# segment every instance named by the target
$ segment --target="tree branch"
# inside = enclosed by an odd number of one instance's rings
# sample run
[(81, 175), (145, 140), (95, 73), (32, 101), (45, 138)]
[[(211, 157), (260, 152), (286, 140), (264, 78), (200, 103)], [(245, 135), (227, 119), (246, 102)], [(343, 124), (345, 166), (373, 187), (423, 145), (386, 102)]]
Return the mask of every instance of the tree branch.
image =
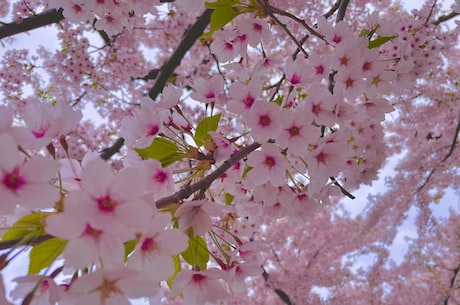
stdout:
[(109, 147), (102, 150), (100, 154), (100, 158), (106, 161), (112, 157), (115, 154), (119, 152), (124, 143), (124, 139), (122, 138), (118, 138), (113, 145)]
[(24, 243), (24, 239), (23, 238), (11, 239), (13, 240), (0, 241), (0, 250), (10, 249), (11, 248), (19, 246), (17, 245), (24, 246), (32, 246), (37, 245), (43, 242), (52, 238), (54, 238), (55, 237), (47, 234), (46, 235), (42, 235), (34, 239), (29, 242)]
[(422, 185), (420, 185), (413, 195), (417, 193), (426, 186), (437, 168), (451, 156), (455, 148), (457, 143), (457, 139), (460, 132), (460, 113), (459, 116), (458, 121), (452, 143), (450, 147), (449, 151), (439, 163), (432, 169)]
[(234, 154), (219, 167), (203, 179), (189, 186), (183, 188), (170, 196), (164, 197), (156, 201), (156, 207), (159, 209), (166, 207), (172, 203), (176, 203), (182, 200), (187, 198), (194, 193), (199, 190), (204, 191), (210, 186), (212, 182), (218, 178), (237, 162), (248, 155), (253, 151), (260, 147), (260, 143), (254, 143), (243, 148)]
[(172, 55), (169, 59), (163, 66), (154, 85), (149, 92), (149, 96), (153, 101), (160, 94), (167, 82), (170, 77), (185, 55), (188, 50), (192, 47), (195, 42), (203, 33), (210, 21), (210, 17), (213, 10), (207, 8), (203, 13), (198, 19), (190, 28), (185, 34), (182, 40)]
[(460, 13), (454, 12), (454, 11), (450, 13), (451, 14), (441, 16), (435, 21), (433, 23), (434, 25), (438, 25), (443, 22), (447, 21), (455, 17), (460, 15)]
[(341, 0), (339, 7), (337, 16), (336, 20), (337, 22), (343, 20), (349, 3), (349, 0)]
[(23, 19), (22, 22), (14, 22), (0, 26), (0, 39), (1, 39), (21, 33), (59, 22), (65, 18), (62, 14), (62, 9), (57, 10), (53, 9), (48, 11), (47, 11), (31, 17)]

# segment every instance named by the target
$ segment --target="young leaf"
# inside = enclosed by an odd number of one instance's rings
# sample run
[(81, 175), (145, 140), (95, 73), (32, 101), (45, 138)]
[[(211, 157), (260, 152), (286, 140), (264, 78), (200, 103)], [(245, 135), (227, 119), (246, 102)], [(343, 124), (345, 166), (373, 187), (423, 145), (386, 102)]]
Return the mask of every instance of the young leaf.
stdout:
[(3, 241), (17, 239), (27, 237), (33, 237), (33, 236), (37, 237), (44, 234), (44, 218), (53, 213), (47, 212), (36, 212), (24, 216), (14, 223), (10, 229), (2, 236), (1, 240)]
[(174, 280), (176, 276), (181, 270), (180, 258), (179, 255), (173, 255), (172, 258), (174, 265), (174, 272), (166, 281), (167, 284), (170, 289), (172, 289), (172, 283)]
[(235, 196), (229, 193), (225, 193), (224, 195), (225, 205), (227, 205), (227, 206), (231, 204)]
[(397, 35), (392, 35), (394, 36), (381, 36), (371, 41), (369, 41), (368, 46), (369, 49), (381, 47), (380, 46), (387, 42), (392, 40), (398, 37)]
[(31, 274), (36, 274), (40, 272), (44, 268), (49, 267), (63, 251), (69, 241), (63, 239), (57, 238), (53, 238), (48, 240), (47, 240), (36, 246), (34, 246), (30, 252), (30, 261), (28, 273)]
[(124, 243), (125, 255), (124, 254), (125, 259), (125, 263), (128, 257), (133, 251), (138, 242), (138, 240), (137, 239), (133, 239)]
[(211, 136), (207, 133), (210, 131), (216, 131), (218, 127), (218, 124), (220, 120), (221, 115), (219, 112), (219, 114), (209, 117), (204, 118), (203, 120), (198, 123), (194, 137), (195, 142), (199, 147), (203, 146), (205, 141), (211, 138)]
[(210, 19), (210, 31), (202, 35), (206, 39), (210, 39), (214, 32), (223, 28), (223, 27), (237, 16), (239, 15), (239, 12), (232, 7), (238, 2), (232, 0), (220, 0), (222, 1), (208, 2), (205, 3), (206, 8), (213, 9)]
[(161, 162), (162, 166), (166, 167), (181, 159), (182, 155), (174, 142), (166, 138), (161, 137), (157, 137), (153, 140), (151, 145), (145, 148), (140, 149), (138, 148), (134, 148), (138, 155), (144, 159), (155, 159)]
[(207, 263), (209, 260), (209, 254), (207, 246), (205, 241), (202, 237), (198, 236), (192, 236), (189, 240), (189, 244), (187, 249), (181, 253), (182, 256), (186, 262), (193, 266), (198, 266), (200, 270), (206, 270)]

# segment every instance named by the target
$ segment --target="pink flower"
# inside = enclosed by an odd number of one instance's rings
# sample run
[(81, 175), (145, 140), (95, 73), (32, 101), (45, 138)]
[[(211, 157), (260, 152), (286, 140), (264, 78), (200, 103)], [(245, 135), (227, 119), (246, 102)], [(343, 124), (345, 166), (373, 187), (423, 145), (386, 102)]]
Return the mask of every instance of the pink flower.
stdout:
[(216, 216), (221, 216), (223, 212), (222, 208), (216, 203), (205, 200), (195, 200), (193, 201), (186, 201), (176, 210), (175, 215), (179, 220), (179, 228), (185, 230), (191, 227), (195, 235), (204, 235), (212, 229), (212, 221), (211, 217)]
[(132, 167), (124, 168), (115, 174), (109, 166), (101, 159), (96, 159), (89, 162), (84, 168), (81, 179), (81, 191), (70, 192), (64, 203), (64, 213), (72, 210), (71, 214), (77, 224), (79, 229), (75, 231), (77, 235), (81, 235), (81, 228), (89, 224), (92, 229), (99, 230), (113, 234), (119, 234), (122, 236), (131, 236), (150, 222), (153, 214), (153, 210), (143, 199), (147, 190), (147, 175), (144, 168), (140, 167)]
[(313, 117), (304, 105), (291, 110), (283, 109), (281, 113), (281, 117), (282, 131), (276, 140), (276, 142), (283, 148), (288, 148), (289, 151), (295, 154), (303, 154), (307, 148), (309, 143), (314, 143), (319, 138), (320, 134), (319, 128), (313, 126)]
[(271, 39), (271, 33), (267, 23), (260, 19), (248, 18), (244, 18), (238, 22), (238, 28), (240, 32), (246, 34), (248, 43), (250, 46), (255, 47), (261, 42), (264, 43), (268, 43)]
[(81, 111), (75, 111), (68, 105), (61, 103), (53, 106), (35, 101), (30, 101), (25, 108), (23, 116), (27, 128), (22, 128), (17, 131), (18, 138), (21, 144), (28, 148), (34, 149), (38, 149), (50, 143), (53, 138), (57, 138), (62, 135), (65, 135), (74, 129), (81, 119), (82, 115)]
[(261, 149), (256, 151), (249, 155), (247, 162), (247, 164), (253, 168), (248, 172), (246, 182), (255, 185), (261, 185), (268, 182), (274, 186), (280, 186), (286, 184), (286, 171), (290, 165), (282, 154), (279, 147), (273, 144), (266, 143), (261, 146)]
[(219, 280), (225, 278), (225, 273), (221, 270), (215, 268), (211, 268), (204, 271), (198, 271), (184, 270), (177, 274), (176, 278), (173, 284), (173, 288), (176, 293), (182, 293), (184, 297), (183, 300), (183, 305), (202, 305), (208, 303), (208, 302), (213, 303), (219, 300), (225, 299), (229, 296), (220, 283)]
[(101, 264), (106, 267), (111, 267), (123, 264), (124, 254), (124, 248), (123, 243), (130, 239), (134, 239), (134, 235), (127, 232), (111, 232), (107, 230), (101, 230), (93, 227), (76, 213), (79, 208), (79, 202), (74, 200), (70, 194), (66, 201), (64, 213), (60, 213), (50, 216), (46, 220), (46, 231), (50, 234), (57, 237), (68, 240), (68, 242), (64, 250), (63, 255), (66, 266), (78, 269)]
[(332, 126), (335, 124), (335, 118), (334, 109), (336, 102), (337, 97), (333, 95), (328, 91), (323, 88), (320, 90), (313, 90), (307, 97), (305, 105), (306, 110), (310, 110), (314, 121), (317, 125)]
[(188, 245), (188, 240), (186, 235), (179, 230), (171, 228), (171, 218), (169, 214), (157, 213), (149, 225), (142, 231), (137, 245), (133, 253), (129, 256), (128, 265), (129, 266), (138, 270), (149, 273), (153, 270), (152, 276), (159, 281), (166, 279), (174, 272), (174, 265), (171, 256), (179, 253), (185, 250)]
[[(34, 274), (29, 274), (31, 275), (23, 276), (13, 279), (17, 284), (16, 288), (11, 291), (10, 295), (14, 300), (23, 299), (31, 292), (34, 290), (33, 298), (30, 304), (31, 305), (54, 304), (60, 300), (64, 292), (64, 288), (56, 285), (56, 284), (52, 278), (42, 276)], [(4, 304), (3, 302), (0, 304)]]
[(157, 135), (162, 132), (164, 123), (168, 120), (168, 115), (166, 111), (150, 101), (149, 102), (143, 103), (140, 108), (134, 110), (133, 112), (134, 116), (128, 116), (123, 119), (120, 135), (125, 139), (127, 144), (139, 148), (143, 148), (149, 146)]
[(118, 10), (112, 10), (99, 18), (96, 22), (95, 24), (95, 28), (99, 30), (103, 30), (107, 32), (108, 35), (112, 36), (122, 32), (124, 27), (125, 25), (126, 27), (126, 17), (121, 14)]
[(85, 1), (81, 0), (70, 0), (68, 1), (59, 1), (59, 6), (63, 8), (63, 16), (67, 19), (74, 22), (79, 22), (83, 21), (92, 20), (95, 16), (87, 9), (85, 5)]
[(174, 183), (171, 170), (168, 168), (163, 168), (158, 160), (151, 159), (149, 160), (143, 161), (137, 165), (143, 167), (147, 170), (149, 178), (151, 179), (147, 180), (149, 192), (156, 198), (160, 198), (169, 195), (175, 191)]
[(230, 99), (227, 105), (229, 110), (233, 112), (238, 114), (242, 114), (250, 109), (258, 97), (259, 97), (262, 90), (262, 84), (256, 80), (251, 80), (248, 84), (244, 84), (240, 82), (234, 82), (230, 88), (229, 92), (230, 96)]
[(74, 300), (69, 304), (78, 305), (87, 305), (91, 304), (106, 305), (130, 305), (129, 298), (147, 297), (154, 296), (158, 290), (158, 283), (152, 280), (146, 275), (132, 269), (124, 267), (110, 270), (104, 269), (98, 269), (79, 278), (71, 284), (69, 294)]
[(7, 213), (11, 213), (15, 208), (17, 204), (30, 209), (41, 208), (51, 208), (59, 198), (59, 193), (58, 189), (51, 185), (50, 180), (55, 177), (59, 167), (58, 163), (40, 156), (37, 156), (27, 161), (21, 156), (17, 148), (18, 144), (14, 142), (10, 136), (4, 134), (0, 134), (0, 199), (1, 197), (0, 211)]
[(277, 104), (273, 103), (269, 103), (262, 101), (256, 101), (248, 112), (243, 113), (243, 117), (250, 128), (251, 128), (252, 132), (251, 134), (254, 139), (259, 142), (265, 142), (271, 139), (276, 139), (281, 131), (281, 123), (279, 115), (280, 108)]
[(194, 91), (190, 95), (191, 98), (197, 101), (206, 102), (204, 103), (214, 102), (218, 101), (219, 97), (223, 90), (224, 85), (224, 81), (221, 75), (217, 74), (207, 81), (203, 78), (197, 78), (194, 84)]
[(297, 62), (295, 62), (291, 59), (286, 60), (286, 66), (285, 70), (286, 78), (290, 83), (292, 86), (297, 87), (305, 87), (311, 80), (311, 73), (310, 73), (307, 65), (305, 64), (301, 64)]

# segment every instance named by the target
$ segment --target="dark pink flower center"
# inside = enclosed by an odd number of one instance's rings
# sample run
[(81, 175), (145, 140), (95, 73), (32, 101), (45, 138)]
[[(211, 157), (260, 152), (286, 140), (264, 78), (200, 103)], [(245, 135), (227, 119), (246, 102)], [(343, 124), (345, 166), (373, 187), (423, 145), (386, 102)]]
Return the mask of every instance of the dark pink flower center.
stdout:
[(323, 74), (325, 69), (323, 69), (325, 68), (321, 65), (315, 67), (316, 74), (322, 75)]
[(224, 43), (224, 50), (229, 51), (233, 51), (234, 48), (232, 44), (228, 42)]
[(263, 127), (268, 126), (271, 124), (271, 120), (270, 116), (266, 115), (262, 115), (260, 116), (259, 117), (259, 125)]
[(142, 244), (141, 249), (142, 252), (150, 252), (154, 250), (157, 246), (157, 244), (154, 239), (149, 237), (150, 238), (146, 238)]
[(316, 157), (318, 163), (321, 163), (325, 165), (327, 164), (328, 155), (323, 152), (320, 152)]
[(23, 186), (26, 182), (26, 180), (21, 176), (19, 172), (19, 168), (15, 167), (10, 173), (6, 173), (3, 178), (2, 181), (6, 188), (11, 190), (11, 191), (15, 192)]
[(201, 284), (202, 282), (206, 281), (206, 277), (204, 275), (200, 274), (194, 274), (192, 277), (193, 281), (197, 284)]
[(150, 136), (153, 136), (157, 134), (159, 130), (159, 126), (157, 125), (152, 124), (148, 126), (148, 134), (146, 135)]
[(98, 207), (102, 212), (107, 213), (113, 212), (118, 204), (118, 202), (114, 200), (109, 196), (111, 195), (106, 195), (106, 196), (98, 198), (97, 201)]
[(298, 136), (300, 134), (300, 130), (301, 128), (294, 125), (295, 126), (290, 127), (288, 130), (290, 137)]
[(40, 293), (44, 293), (48, 290), (50, 286), (48, 280), (44, 279), (46, 280), (43, 280), (40, 284), (39, 291)]
[(88, 224), (87, 223), (83, 234), (84, 235), (88, 235), (92, 237), (94, 239), (98, 239), (101, 234), (102, 234), (102, 230), (99, 230), (95, 229)]
[(212, 91), (208, 91), (205, 96), (208, 100), (209, 99), (215, 98), (215, 93)]
[(270, 156), (267, 156), (264, 163), (265, 163), (265, 164), (269, 169), (273, 168), (276, 164), (276, 162), (274, 158)]
[(49, 125), (45, 125), (47, 126), (43, 126), (36, 130), (32, 130), (32, 134), (37, 138), (41, 138), (45, 135), (49, 128)]
[(291, 76), (290, 80), (291, 84), (299, 84), (301, 82), (301, 78), (299, 74), (295, 73)]
[(168, 176), (166, 172), (162, 171), (158, 171), (153, 177), (153, 180), (158, 183), (163, 183), (167, 180)]
[(253, 31), (256, 32), (261, 32), (262, 30), (262, 26), (260, 24), (254, 23), (253, 26)]
[(255, 99), (252, 95), (248, 93), (244, 98), (242, 101), (244, 104), (246, 109), (250, 109), (255, 100)]

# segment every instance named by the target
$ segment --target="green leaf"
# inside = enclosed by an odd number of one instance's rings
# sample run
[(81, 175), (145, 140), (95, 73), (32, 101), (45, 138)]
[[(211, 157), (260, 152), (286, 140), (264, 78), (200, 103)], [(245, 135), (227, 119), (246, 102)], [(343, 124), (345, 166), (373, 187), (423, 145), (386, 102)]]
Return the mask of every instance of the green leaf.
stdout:
[(369, 41), (368, 46), (369, 49), (377, 48), (384, 44), (385, 43), (394, 39), (398, 37), (397, 35), (392, 35), (394, 36), (381, 36), (376, 38), (376, 39)]
[(173, 255), (172, 258), (174, 265), (174, 272), (166, 281), (167, 284), (170, 289), (172, 289), (172, 283), (174, 280), (176, 276), (181, 270), (180, 258), (179, 255)]
[(205, 241), (202, 237), (198, 236), (192, 236), (189, 240), (189, 244), (187, 249), (183, 252), (181, 254), (185, 261), (194, 267), (198, 266), (200, 270), (206, 270), (207, 264), (209, 260), (209, 252)]
[(40, 272), (44, 268), (49, 267), (63, 251), (69, 241), (63, 239), (57, 238), (53, 238), (48, 240), (47, 240), (36, 246), (34, 246), (30, 252), (30, 261), (28, 273), (31, 274), (36, 274)]
[(210, 3), (208, 2), (205, 3), (206, 8), (213, 9), (210, 19), (210, 31), (202, 35), (206, 39), (210, 39), (214, 32), (221, 29), (228, 23), (241, 13), (236, 10), (232, 7), (237, 3), (237, 1), (231, 0), (221, 0)]
[(2, 236), (1, 240), (3, 241), (24, 238), (26, 237), (29, 238), (37, 237), (44, 234), (44, 219), (49, 215), (54, 213), (46, 212), (36, 212), (24, 216), (14, 223), (10, 229)]
[(218, 127), (218, 124), (220, 120), (221, 115), (220, 113), (213, 116), (204, 118), (203, 120), (198, 123), (194, 137), (195, 142), (199, 147), (204, 145), (205, 141), (210, 139), (211, 137), (208, 132), (211, 131), (216, 131)]
[(137, 239), (132, 239), (134, 240), (130, 240), (124, 243), (124, 247), (125, 253), (124, 252), (125, 261), (125, 263), (127, 259), (130, 253), (131, 254), (134, 250), (135, 246), (137, 245), (138, 241)]
[(140, 149), (138, 148), (134, 148), (138, 155), (144, 159), (155, 159), (161, 162), (162, 166), (166, 167), (181, 159), (183, 157), (183, 153), (179, 152), (177, 145), (172, 141), (166, 138), (161, 137), (157, 137), (153, 140), (151, 145), (145, 148)]
[(224, 196), (225, 203), (227, 206), (231, 204), (235, 196), (229, 193), (225, 193)]

